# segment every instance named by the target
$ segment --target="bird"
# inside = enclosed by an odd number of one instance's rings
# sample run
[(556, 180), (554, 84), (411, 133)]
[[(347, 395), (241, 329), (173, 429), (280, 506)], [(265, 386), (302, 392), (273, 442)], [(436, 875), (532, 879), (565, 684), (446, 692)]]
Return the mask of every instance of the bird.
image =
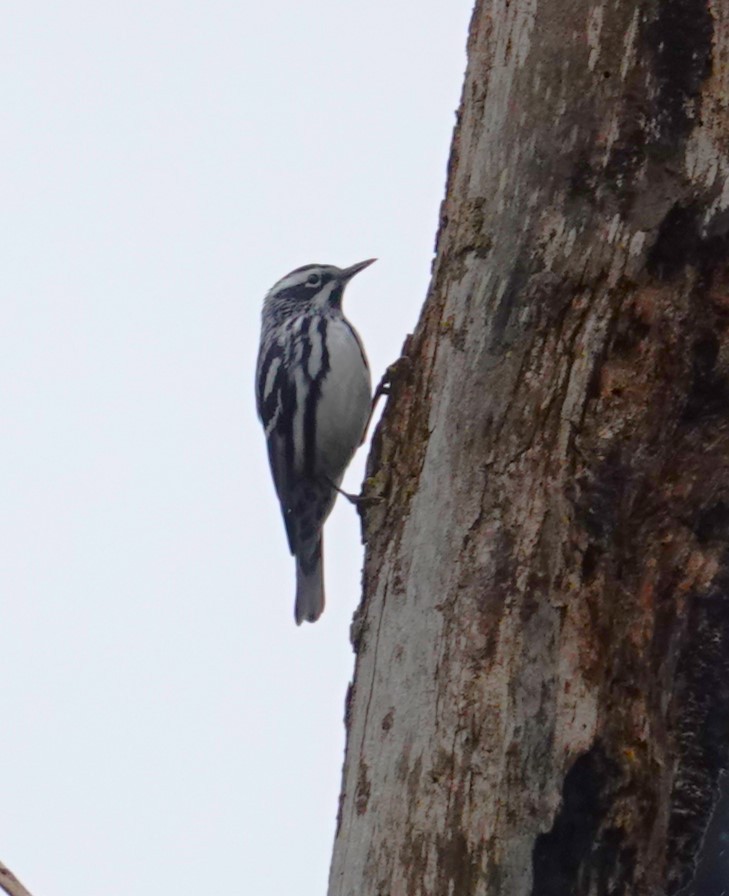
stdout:
[(296, 624), (318, 620), (325, 605), (323, 573), (322, 529), (340, 491), (344, 473), (365, 434), (371, 413), (372, 390), (369, 366), (361, 338), (342, 312), (342, 298), (347, 283), (377, 259), (368, 259), (345, 268), (322, 264), (310, 264), (297, 268), (276, 282), (265, 296), (261, 316), (261, 336), (256, 368), (256, 409), (264, 429), (271, 471), (284, 522), (289, 548), (296, 561), (296, 589), (294, 613)]

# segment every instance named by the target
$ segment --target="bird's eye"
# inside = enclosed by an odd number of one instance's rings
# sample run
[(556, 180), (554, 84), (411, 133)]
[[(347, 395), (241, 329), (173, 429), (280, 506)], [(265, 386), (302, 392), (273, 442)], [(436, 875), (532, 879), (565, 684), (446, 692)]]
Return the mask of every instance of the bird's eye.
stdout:
[(321, 278), (320, 274), (316, 273), (311, 273), (307, 278), (306, 284), (313, 287), (319, 286), (321, 282)]

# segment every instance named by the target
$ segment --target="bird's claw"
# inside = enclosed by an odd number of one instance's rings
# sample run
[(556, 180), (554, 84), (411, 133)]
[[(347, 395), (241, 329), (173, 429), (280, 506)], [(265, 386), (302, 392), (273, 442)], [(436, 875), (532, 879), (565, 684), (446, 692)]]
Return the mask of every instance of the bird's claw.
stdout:
[(352, 504), (360, 509), (375, 505), (381, 503), (384, 499), (378, 496), (361, 494), (357, 495), (347, 492), (337, 486), (333, 483), (330, 483), (335, 490)]
[(372, 408), (374, 409), (379, 399), (383, 395), (389, 395), (394, 382), (404, 375), (408, 376), (412, 370), (412, 360), (406, 355), (402, 355), (388, 366), (379, 383), (375, 391), (372, 402)]

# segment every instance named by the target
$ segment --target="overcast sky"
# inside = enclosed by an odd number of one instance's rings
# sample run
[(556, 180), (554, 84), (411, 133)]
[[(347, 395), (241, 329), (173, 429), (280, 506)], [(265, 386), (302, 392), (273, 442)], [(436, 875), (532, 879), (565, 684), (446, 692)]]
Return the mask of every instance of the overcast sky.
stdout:
[[(288, 270), (313, 261), (345, 266), (374, 255), (380, 259), (348, 288), (344, 308), (363, 337), (376, 379), (393, 359), (418, 316), (427, 285), (450, 140), (463, 76), (470, 0), (311, 2), (12, 2), (4, 4), (0, 40), (2, 275), (0, 286), (0, 688), (0, 856), (37, 896), (140, 896), (216, 894), (324, 896), (344, 749), (343, 704), (354, 664), (347, 630), (359, 597), (362, 554), (357, 515), (345, 501), (337, 504), (324, 537), (327, 610), (316, 626), (293, 623), (294, 575), (254, 406), (252, 385), (262, 296)], [(366, 454), (362, 449), (344, 484), (358, 491)]]

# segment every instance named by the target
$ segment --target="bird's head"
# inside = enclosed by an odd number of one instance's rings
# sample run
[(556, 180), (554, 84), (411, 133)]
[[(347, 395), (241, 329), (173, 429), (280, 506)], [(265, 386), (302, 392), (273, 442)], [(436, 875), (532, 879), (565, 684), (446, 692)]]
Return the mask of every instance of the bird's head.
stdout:
[(310, 264), (295, 269), (279, 280), (267, 293), (264, 307), (284, 315), (295, 314), (306, 308), (315, 311), (324, 312), (341, 309), (341, 302), (345, 286), (355, 275), (373, 263), (377, 259), (369, 259), (343, 269), (332, 265)]

